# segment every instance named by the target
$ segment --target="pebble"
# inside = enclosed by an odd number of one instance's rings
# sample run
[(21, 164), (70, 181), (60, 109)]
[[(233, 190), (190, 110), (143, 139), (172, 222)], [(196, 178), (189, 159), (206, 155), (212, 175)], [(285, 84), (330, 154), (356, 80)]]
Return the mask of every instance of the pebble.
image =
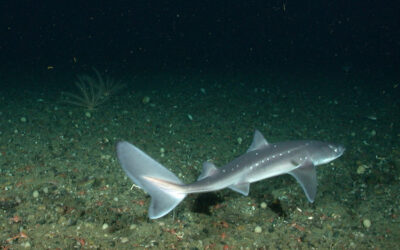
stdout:
[(64, 212), (64, 208), (60, 206), (57, 206), (55, 209), (56, 213), (61, 214), (65, 213)]
[(261, 233), (262, 232), (262, 228), (260, 226), (256, 226), (254, 230), (255, 233)]
[(113, 157), (110, 155), (106, 154), (102, 154), (101, 157), (102, 160), (109, 160)]
[(263, 201), (260, 205), (260, 206), (262, 209), (266, 209), (267, 208), (267, 204), (264, 202)]
[(370, 228), (371, 224), (371, 221), (368, 219), (364, 219), (363, 222), (364, 227), (366, 228)]
[(41, 204), (42, 205), (38, 205), (37, 210), (41, 211), (45, 211), (47, 208), (45, 205)]
[(36, 190), (32, 192), (34, 193), (32, 194), (34, 198), (38, 198), (39, 194), (40, 193)]
[(357, 174), (364, 174), (366, 169), (364, 165), (360, 165), (357, 169)]
[(150, 102), (150, 97), (149, 96), (145, 96), (144, 98), (143, 96), (142, 103), (145, 104), (146, 104)]
[(20, 245), (24, 248), (31, 248), (31, 245), (29, 241), (23, 243)]
[(64, 226), (68, 224), (68, 218), (64, 216), (60, 216), (60, 219), (59, 217), (57, 223), (62, 226)]
[(64, 216), (60, 216), (57, 222), (58, 222), (59, 225), (64, 225), (62, 226), (67, 225), (68, 221), (68, 219)]

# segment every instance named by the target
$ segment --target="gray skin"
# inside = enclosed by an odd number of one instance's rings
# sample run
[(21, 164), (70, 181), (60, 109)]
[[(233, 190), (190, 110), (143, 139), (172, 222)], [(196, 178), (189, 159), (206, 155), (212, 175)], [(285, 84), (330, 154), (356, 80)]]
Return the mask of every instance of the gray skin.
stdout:
[(319, 141), (292, 141), (269, 144), (260, 132), (256, 129), (253, 141), (248, 151), (221, 168), (217, 168), (210, 162), (203, 163), (203, 171), (196, 182), (189, 184), (185, 184), (171, 172), (139, 149), (126, 142), (117, 143), (117, 153), (121, 166), (129, 177), (141, 188), (151, 195), (152, 199), (149, 210), (149, 218), (154, 219), (164, 216), (177, 206), (189, 193), (196, 193), (209, 192), (229, 188), (244, 195), (248, 195), (250, 183), (284, 174), (290, 174), (297, 180), (302, 187), (309, 201), (314, 202), (317, 188), (317, 182), (315, 166), (328, 163), (341, 156), (345, 150), (343, 146)]
[[(289, 141), (272, 144), (267, 144), (254, 150), (249, 149), (248, 152), (235, 159), (226, 165), (218, 169), (209, 176), (202, 178), (196, 182), (182, 186), (186, 193), (195, 193), (215, 191), (234, 185), (243, 184), (248, 184), (283, 174), (287, 174), (300, 167), (308, 161), (309, 161), (315, 166), (327, 163), (341, 156), (344, 151), (343, 146), (317, 141)], [(248, 191), (242, 194), (248, 195)]]

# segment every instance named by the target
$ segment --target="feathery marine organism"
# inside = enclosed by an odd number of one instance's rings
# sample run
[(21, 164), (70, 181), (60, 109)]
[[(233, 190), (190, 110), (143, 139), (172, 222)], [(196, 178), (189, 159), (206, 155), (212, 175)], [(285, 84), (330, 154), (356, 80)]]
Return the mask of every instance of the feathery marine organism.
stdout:
[(66, 92), (62, 92), (62, 101), (66, 103), (82, 107), (90, 111), (95, 109), (107, 101), (111, 98), (126, 86), (115, 80), (110, 77), (103, 78), (97, 69), (93, 68), (93, 70), (95, 73), (95, 77), (85, 74), (81, 75), (77, 75), (77, 80), (75, 84), (78, 90), (78, 93)]

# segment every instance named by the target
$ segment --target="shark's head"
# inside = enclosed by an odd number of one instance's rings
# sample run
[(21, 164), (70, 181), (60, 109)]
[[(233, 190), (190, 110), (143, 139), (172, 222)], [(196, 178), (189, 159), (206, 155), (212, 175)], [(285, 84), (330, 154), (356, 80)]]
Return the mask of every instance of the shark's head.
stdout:
[(328, 163), (336, 159), (341, 156), (344, 152), (345, 150), (344, 146), (338, 144), (321, 142), (314, 142), (312, 145), (312, 150), (310, 150), (310, 156), (314, 165), (320, 165)]

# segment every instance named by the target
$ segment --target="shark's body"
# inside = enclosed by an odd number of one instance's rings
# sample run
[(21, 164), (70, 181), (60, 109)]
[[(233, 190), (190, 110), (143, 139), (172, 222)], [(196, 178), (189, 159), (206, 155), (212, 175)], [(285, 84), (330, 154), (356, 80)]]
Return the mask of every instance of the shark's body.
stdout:
[(313, 202), (316, 194), (317, 183), (315, 166), (327, 163), (341, 156), (345, 150), (343, 146), (317, 141), (291, 141), (272, 144), (268, 143), (260, 132), (256, 130), (253, 141), (248, 151), (221, 168), (217, 168), (210, 162), (203, 163), (203, 171), (196, 182), (189, 184), (185, 184), (178, 179), (178, 177), (138, 148), (127, 142), (118, 142), (117, 147), (117, 155), (123, 169), (136, 185), (145, 190), (152, 198), (148, 216), (153, 219), (161, 218), (172, 210), (190, 193), (196, 193), (209, 192), (229, 188), (244, 195), (248, 195), (250, 183), (284, 174), (289, 174), (296, 178), (303, 189), (309, 201)]

